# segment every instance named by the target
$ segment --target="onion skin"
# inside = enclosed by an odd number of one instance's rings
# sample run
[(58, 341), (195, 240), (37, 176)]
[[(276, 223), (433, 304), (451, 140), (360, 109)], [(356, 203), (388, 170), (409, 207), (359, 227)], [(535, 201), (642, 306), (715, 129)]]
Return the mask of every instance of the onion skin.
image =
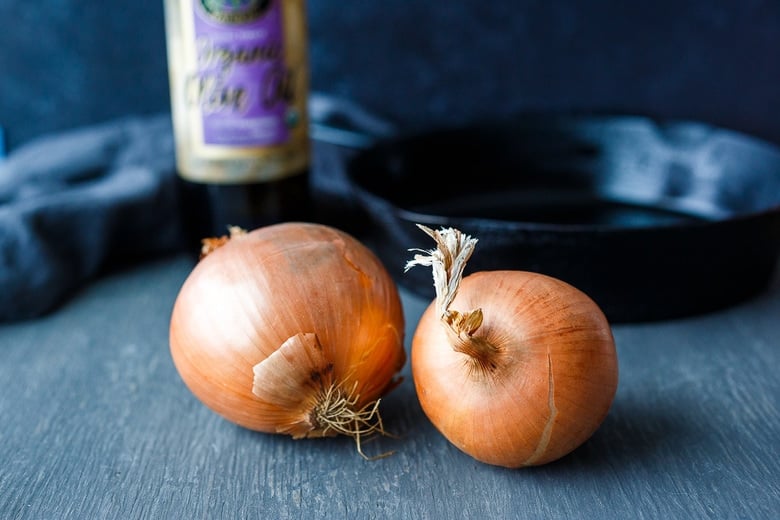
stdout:
[(473, 337), (495, 348), (481, 361), (453, 348), (452, 336), (441, 320), (440, 310), (434, 301), (422, 315), (412, 339), (411, 364), (413, 379), (422, 409), (434, 425), (452, 444), (481, 462), (511, 468), (544, 464), (563, 457), (586, 441), (598, 428), (608, 413), (617, 389), (618, 369), (616, 350), (610, 327), (600, 308), (584, 293), (563, 281), (544, 275), (520, 271), (488, 271), (473, 274), (462, 279), (451, 308), (465, 310), (482, 309), (483, 319)]
[(312, 223), (283, 223), (262, 228), (229, 240), (202, 259), (186, 279), (175, 302), (170, 323), (170, 351), (177, 370), (189, 390), (210, 409), (232, 422), (255, 431), (289, 434), (296, 438), (326, 436), (340, 433), (317, 421), (316, 412), (326, 389), (348, 396), (355, 412), (375, 402), (398, 383), (397, 374), (406, 362), (403, 346), (404, 319), (398, 291), (389, 274), (373, 253), (352, 236), (331, 227)]

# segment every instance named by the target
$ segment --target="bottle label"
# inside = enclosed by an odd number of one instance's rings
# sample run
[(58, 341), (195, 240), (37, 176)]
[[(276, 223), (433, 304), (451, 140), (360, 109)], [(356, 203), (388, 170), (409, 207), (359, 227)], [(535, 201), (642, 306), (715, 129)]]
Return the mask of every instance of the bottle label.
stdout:
[(198, 109), (201, 115), (202, 143), (207, 145), (247, 147), (275, 145), (288, 141), (290, 127), (298, 122), (299, 117), (292, 102), (292, 71), (286, 66), (282, 12), (279, 0), (197, 0), (192, 3), (196, 69), (186, 80), (185, 93), (187, 104)]
[(305, 172), (310, 162), (307, 105), (309, 83), (305, 0), (165, 0), (166, 25), (171, 101), (178, 173), (183, 177), (194, 182), (235, 184), (272, 181)]

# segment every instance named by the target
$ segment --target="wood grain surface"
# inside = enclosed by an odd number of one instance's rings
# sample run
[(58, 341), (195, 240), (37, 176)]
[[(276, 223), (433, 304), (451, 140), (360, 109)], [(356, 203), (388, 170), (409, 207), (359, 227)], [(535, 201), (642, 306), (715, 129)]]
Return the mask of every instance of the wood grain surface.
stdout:
[[(386, 519), (536, 518), (729, 519), (771, 519), (780, 513), (780, 303), (780, 283), (753, 300), (719, 313), (666, 322), (614, 326), (620, 361), (620, 382), (614, 406), (603, 425), (586, 444), (562, 460), (537, 468), (509, 470), (478, 463), (447, 443), (425, 418), (415, 396), (408, 363), (403, 384), (383, 400), (381, 409), (386, 427), (399, 438), (379, 438), (363, 446), (369, 454), (395, 449), (393, 457), (371, 462), (361, 459), (349, 438), (294, 441), (285, 437), (254, 433), (228, 423), (197, 402), (178, 377), (168, 351), (168, 322), (173, 301), (192, 264), (187, 258), (177, 257), (149, 263), (96, 281), (57, 312), (39, 320), (0, 326), (0, 518), (7, 519)], [(426, 303), (404, 294), (408, 339)]]

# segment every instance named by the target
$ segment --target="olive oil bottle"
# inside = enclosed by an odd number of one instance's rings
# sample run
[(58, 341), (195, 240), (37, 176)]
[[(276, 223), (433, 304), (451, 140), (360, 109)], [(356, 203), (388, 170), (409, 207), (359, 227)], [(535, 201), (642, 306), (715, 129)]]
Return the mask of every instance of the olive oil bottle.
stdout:
[(309, 88), (308, 35), (305, 0), (164, 0), (172, 118), (185, 224), (192, 241), (226, 234), (230, 225), (251, 229), (279, 221), (308, 220), (312, 216), (309, 186), (310, 154), (307, 105)]

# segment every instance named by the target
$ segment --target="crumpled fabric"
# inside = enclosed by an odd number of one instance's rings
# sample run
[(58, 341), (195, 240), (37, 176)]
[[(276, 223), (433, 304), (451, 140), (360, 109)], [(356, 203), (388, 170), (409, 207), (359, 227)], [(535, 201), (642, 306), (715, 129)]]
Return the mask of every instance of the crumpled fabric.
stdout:
[[(0, 158), (0, 323), (40, 316), (54, 309), (87, 282), (117, 263), (125, 265), (186, 248), (178, 195), (172, 125), (169, 114), (130, 117), (39, 138), (15, 150), (5, 159)], [(320, 220), (339, 226), (356, 221), (351, 214), (358, 207), (351, 196), (344, 172), (345, 161), (358, 150), (395, 131), (393, 125), (350, 101), (320, 93), (312, 93), (309, 100), (313, 145), (312, 188), (326, 218)]]
[(142, 118), (128, 118), (31, 141), (0, 162), (0, 321), (18, 320), (38, 316), (52, 309), (108, 264), (114, 262), (130, 262), (180, 247), (182, 234), (175, 180), (173, 141), (169, 114)]

